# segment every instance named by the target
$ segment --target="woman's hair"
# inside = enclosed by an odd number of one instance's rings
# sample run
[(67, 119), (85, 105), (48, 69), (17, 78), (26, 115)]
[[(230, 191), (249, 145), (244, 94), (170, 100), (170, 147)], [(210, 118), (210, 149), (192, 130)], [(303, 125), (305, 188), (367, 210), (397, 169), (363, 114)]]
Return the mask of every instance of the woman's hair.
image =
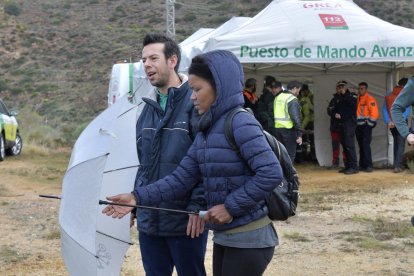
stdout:
[(191, 75), (195, 75), (206, 80), (215, 90), (216, 88), (215, 81), (209, 67), (208, 66), (205, 59), (202, 55), (198, 55), (192, 59), (192, 61), (188, 70), (188, 74)]

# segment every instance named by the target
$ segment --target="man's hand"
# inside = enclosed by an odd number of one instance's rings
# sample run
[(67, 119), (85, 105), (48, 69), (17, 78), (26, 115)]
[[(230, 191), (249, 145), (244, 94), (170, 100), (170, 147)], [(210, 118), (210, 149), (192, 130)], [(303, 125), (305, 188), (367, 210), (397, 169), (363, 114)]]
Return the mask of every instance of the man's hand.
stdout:
[(302, 145), (302, 137), (298, 137), (296, 140), (296, 142), (298, 145)]
[(204, 220), (199, 217), (198, 215), (194, 215), (190, 214), (189, 217), (189, 219), (187, 227), (187, 235), (193, 237), (191, 238), (198, 237), (199, 237), (199, 235), (203, 233), (205, 224)]
[[(120, 206), (114, 205), (109, 205), (103, 209), (102, 213), (108, 215), (106, 216), (111, 216), (114, 218), (118, 218), (120, 219), (133, 210), (133, 207)], [(134, 195), (130, 193), (125, 193), (127, 194), (121, 194), (107, 197), (106, 199), (115, 203), (120, 203), (124, 204), (135, 205), (137, 204)]]
[(229, 223), (234, 219), (226, 209), (223, 203), (219, 205), (213, 206), (212, 208), (208, 210), (207, 214), (205, 215), (204, 220), (214, 224), (224, 224)]
[(406, 139), (407, 141), (410, 145), (414, 145), (414, 134), (410, 133), (407, 137)]
[(391, 120), (388, 124), (388, 128), (390, 128), (390, 129), (395, 127), (394, 121), (393, 123)]

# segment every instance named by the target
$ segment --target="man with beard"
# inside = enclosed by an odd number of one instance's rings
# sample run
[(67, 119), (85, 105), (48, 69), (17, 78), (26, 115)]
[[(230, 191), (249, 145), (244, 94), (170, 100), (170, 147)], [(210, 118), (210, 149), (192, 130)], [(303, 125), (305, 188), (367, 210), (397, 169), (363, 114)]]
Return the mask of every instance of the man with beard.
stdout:
[[(141, 165), (137, 173), (135, 187), (146, 186), (173, 172), (191, 145), (195, 134), (190, 123), (195, 113), (190, 98), (192, 92), (187, 81), (187, 76), (178, 73), (181, 55), (179, 46), (171, 39), (161, 34), (150, 33), (146, 35), (143, 42), (142, 59), (146, 74), (151, 84), (155, 87), (152, 95), (148, 98), (143, 98), (146, 104), (137, 122), (136, 131), (138, 157)], [(138, 209), (137, 223), (139, 234), (139, 242), (144, 268), (147, 276), (171, 276), (175, 267), (178, 275), (198, 275), (205, 276), (204, 260), (208, 231), (204, 231), (204, 221), (197, 216), (161, 211)], [(200, 183), (183, 200), (177, 201), (163, 202), (157, 207), (190, 211), (204, 210), (206, 208), (203, 190)]]

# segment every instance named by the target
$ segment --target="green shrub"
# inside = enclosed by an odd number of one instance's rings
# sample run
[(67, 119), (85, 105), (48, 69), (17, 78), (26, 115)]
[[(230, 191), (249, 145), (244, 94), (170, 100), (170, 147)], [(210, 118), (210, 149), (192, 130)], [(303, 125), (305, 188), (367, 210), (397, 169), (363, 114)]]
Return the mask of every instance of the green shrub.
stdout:
[(7, 84), (6, 80), (5, 80), (1, 78), (0, 79), (0, 91), (4, 91), (7, 90), (8, 87)]
[(189, 21), (187, 22), (192, 21), (193, 21), (197, 18), (195, 14), (191, 13), (186, 13), (183, 18), (184, 21)]
[(20, 8), (14, 3), (13, 2), (5, 4), (4, 9), (5, 12), (10, 15), (15, 16), (19, 16), (20, 14)]

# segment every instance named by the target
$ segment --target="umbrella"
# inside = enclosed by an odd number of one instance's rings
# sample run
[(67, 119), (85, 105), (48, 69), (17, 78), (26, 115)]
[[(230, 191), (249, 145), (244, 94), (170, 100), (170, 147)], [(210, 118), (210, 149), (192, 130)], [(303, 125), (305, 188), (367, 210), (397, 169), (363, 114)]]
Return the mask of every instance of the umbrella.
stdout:
[(122, 219), (116, 220), (101, 214), (103, 207), (99, 205), (99, 199), (108, 195), (129, 192), (133, 190), (135, 177), (139, 164), (137, 156), (135, 138), (136, 133), (135, 128), (136, 121), (144, 105), (141, 97), (153, 89), (145, 79), (138, 88), (140, 95), (136, 96), (131, 100), (127, 94), (93, 120), (76, 141), (63, 182), (59, 220), (61, 232), (61, 249), (64, 261), (70, 275), (119, 275), (125, 253), (131, 243), (130, 234), (130, 216), (126, 216)]

